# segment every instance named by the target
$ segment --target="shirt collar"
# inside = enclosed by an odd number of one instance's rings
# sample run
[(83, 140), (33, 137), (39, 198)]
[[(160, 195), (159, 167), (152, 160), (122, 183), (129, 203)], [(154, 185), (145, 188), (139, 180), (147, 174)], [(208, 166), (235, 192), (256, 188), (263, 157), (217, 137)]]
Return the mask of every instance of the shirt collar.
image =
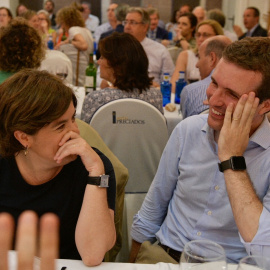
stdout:
[(256, 24), (249, 32), (250, 32), (250, 35), (252, 35), (255, 30), (258, 26), (260, 24)]
[[(257, 144), (266, 149), (270, 147), (270, 136), (269, 138), (270, 130), (270, 124), (266, 115), (265, 114), (264, 119), (261, 124), (257, 129), (251, 136), (249, 141)], [(215, 149), (214, 132), (212, 128), (210, 127), (209, 126), (207, 122), (206, 122), (202, 128), (201, 130), (207, 134), (208, 139), (210, 143), (213, 147), (213, 149)]]

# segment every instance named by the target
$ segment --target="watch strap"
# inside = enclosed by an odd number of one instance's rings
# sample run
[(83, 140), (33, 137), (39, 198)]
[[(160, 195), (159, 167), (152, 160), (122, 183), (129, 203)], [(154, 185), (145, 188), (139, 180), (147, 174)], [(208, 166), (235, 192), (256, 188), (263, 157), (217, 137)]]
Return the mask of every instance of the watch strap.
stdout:
[(109, 187), (108, 183), (109, 181), (109, 175), (107, 175), (103, 174), (105, 175), (95, 176), (89, 176), (88, 175), (87, 184), (94, 185), (101, 187)]
[(220, 172), (223, 172), (228, 169), (231, 169), (235, 171), (241, 171), (246, 170), (246, 166), (245, 159), (243, 156), (233, 156), (228, 160), (224, 161), (220, 163), (218, 163), (219, 168)]

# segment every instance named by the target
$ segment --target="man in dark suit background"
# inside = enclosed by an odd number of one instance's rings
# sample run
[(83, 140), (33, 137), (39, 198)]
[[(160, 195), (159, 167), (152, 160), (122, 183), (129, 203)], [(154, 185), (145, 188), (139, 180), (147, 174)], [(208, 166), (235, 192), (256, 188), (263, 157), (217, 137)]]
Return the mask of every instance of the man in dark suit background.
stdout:
[(259, 23), (260, 12), (259, 11), (256, 7), (247, 7), (245, 11), (243, 16), (244, 24), (247, 30), (248, 31), (238, 37), (240, 38), (238, 39), (242, 39), (248, 36), (252, 37), (256, 37), (260, 36), (265, 37), (267, 36), (267, 30), (261, 27)]
[(169, 40), (168, 33), (166, 30), (158, 26), (159, 19), (159, 15), (158, 10), (153, 8), (148, 8), (150, 9), (147, 9), (150, 19), (150, 24), (148, 32), (147, 37), (153, 40), (161, 42), (163, 40)]

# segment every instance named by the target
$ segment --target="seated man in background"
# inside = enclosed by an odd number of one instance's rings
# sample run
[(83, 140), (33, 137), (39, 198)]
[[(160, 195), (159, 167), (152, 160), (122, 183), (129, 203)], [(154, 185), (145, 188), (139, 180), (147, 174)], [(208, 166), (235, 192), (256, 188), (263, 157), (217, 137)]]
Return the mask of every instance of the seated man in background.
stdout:
[(203, 7), (199, 6), (195, 7), (192, 11), (192, 12), (197, 18), (197, 24), (198, 24), (205, 20), (206, 18), (206, 11)]
[(129, 9), (124, 24), (125, 25), (124, 32), (128, 33), (134, 36), (142, 45), (145, 51), (149, 61), (149, 67), (148, 69), (150, 77), (154, 77), (154, 85), (160, 85), (163, 79), (163, 75), (165, 72), (173, 74), (174, 70), (174, 65), (171, 57), (167, 49), (162, 45), (146, 37), (149, 26), (150, 21), (148, 13), (143, 9), (139, 7), (134, 7)]
[[(270, 162), (270, 127), (268, 119), (265, 115), (270, 109), (270, 38), (247, 38), (233, 43), (226, 48), (221, 59), (212, 74), (212, 81), (207, 90), (207, 94), (209, 105), (209, 115), (204, 114), (190, 117), (180, 122), (171, 135), (163, 153), (156, 175), (140, 210), (134, 217), (131, 233), (133, 239), (130, 261), (141, 263), (171, 262), (178, 263), (185, 244), (191, 240), (202, 239), (211, 240), (223, 246), (228, 261), (236, 263), (248, 254), (270, 257), (270, 190), (269, 186)], [(151, 244), (158, 240), (158, 244)]]
[(86, 27), (90, 30), (93, 35), (100, 22), (99, 18), (98, 17), (91, 14), (91, 4), (87, 2), (82, 2), (81, 5), (83, 7), (83, 11), (82, 14), (85, 21), (85, 23)]
[(115, 14), (115, 10), (118, 5), (119, 4), (111, 3), (108, 8), (107, 11), (107, 16), (108, 22), (102, 24), (97, 27), (95, 31), (94, 38), (97, 44), (98, 44), (101, 34), (108, 31), (116, 28), (117, 24), (117, 20)]
[(257, 36), (267, 37), (267, 30), (261, 27), (260, 23), (259, 25), (260, 15), (260, 10), (255, 7), (249, 7), (244, 11), (243, 18), (243, 22), (247, 31), (248, 32), (243, 33), (242, 30), (239, 26), (235, 25), (234, 26), (234, 30), (236, 33), (239, 39), (242, 39), (246, 37), (259, 37)]
[(194, 115), (199, 114), (209, 108), (208, 106), (203, 104), (203, 101), (207, 99), (206, 91), (208, 87), (211, 82), (211, 76), (215, 67), (218, 63), (222, 56), (222, 52), (228, 45), (232, 43), (229, 38), (221, 35), (219, 35), (210, 38), (204, 41), (199, 48), (198, 55), (199, 60), (196, 65), (197, 68), (199, 68), (200, 74), (202, 80), (188, 85), (183, 88), (181, 95), (181, 106), (180, 106), (183, 117), (184, 118)]
[(165, 40), (167, 41), (169, 40), (169, 36), (167, 31), (164, 29), (158, 26), (159, 19), (159, 15), (158, 10), (153, 8), (150, 8), (147, 10), (149, 15), (150, 21), (149, 29), (148, 30), (147, 37), (155, 41), (161, 42)]

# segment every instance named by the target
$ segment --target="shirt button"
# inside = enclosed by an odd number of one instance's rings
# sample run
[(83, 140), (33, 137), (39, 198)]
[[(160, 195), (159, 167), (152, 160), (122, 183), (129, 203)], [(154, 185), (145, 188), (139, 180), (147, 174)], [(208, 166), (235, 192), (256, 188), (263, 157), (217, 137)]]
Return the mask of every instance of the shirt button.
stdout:
[(217, 186), (219, 185), (215, 186), (215, 190), (219, 190), (219, 186)]
[(212, 211), (208, 211), (207, 213), (209, 216), (212, 215)]
[(201, 236), (201, 232), (197, 232), (197, 236)]

